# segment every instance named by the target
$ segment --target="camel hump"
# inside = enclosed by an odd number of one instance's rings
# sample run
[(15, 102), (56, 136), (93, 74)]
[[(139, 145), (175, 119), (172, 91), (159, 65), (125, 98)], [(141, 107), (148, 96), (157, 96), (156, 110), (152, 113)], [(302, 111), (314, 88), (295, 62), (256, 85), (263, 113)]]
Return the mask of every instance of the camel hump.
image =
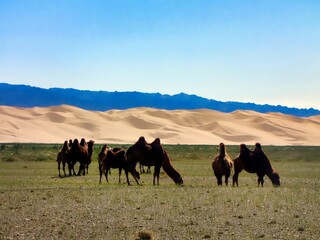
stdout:
[(68, 140), (64, 141), (63, 147), (62, 147), (61, 151), (67, 151), (69, 148), (68, 141), (66, 141)]
[(84, 145), (86, 142), (84, 138), (83, 137), (80, 141), (80, 145), (84, 146)]
[(145, 136), (140, 136), (136, 144), (141, 145), (143, 145), (147, 143), (144, 137)]
[(72, 146), (76, 146), (79, 145), (79, 140), (78, 139), (74, 139), (72, 143)]
[(106, 158), (107, 156), (108, 158), (114, 156), (114, 152), (113, 152), (110, 150), (108, 150), (106, 154)]
[(113, 153), (114, 152), (117, 152), (121, 150), (121, 148), (119, 147), (116, 147), (112, 148)]
[(159, 138), (156, 138), (151, 144), (152, 146), (157, 147), (161, 147), (161, 142)]
[(126, 153), (124, 150), (119, 150), (116, 152), (117, 156), (122, 157), (124, 157)]

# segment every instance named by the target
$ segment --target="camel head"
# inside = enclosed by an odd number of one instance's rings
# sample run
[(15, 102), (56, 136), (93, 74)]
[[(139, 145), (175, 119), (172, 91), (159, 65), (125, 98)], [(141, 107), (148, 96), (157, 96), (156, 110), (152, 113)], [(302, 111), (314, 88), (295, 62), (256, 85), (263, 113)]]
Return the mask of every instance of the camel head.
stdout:
[(91, 148), (93, 148), (94, 142), (95, 141), (91, 140), (88, 142), (88, 147)]
[(270, 178), (272, 182), (273, 185), (277, 187), (281, 186), (280, 185), (280, 177), (278, 173), (274, 171), (271, 173), (271, 174)]
[(104, 144), (102, 148), (102, 151), (105, 151), (107, 148), (108, 150), (108, 148), (107, 144)]
[(250, 153), (250, 151), (248, 147), (244, 144), (240, 144), (240, 157), (242, 155), (246, 155)]
[(224, 143), (220, 143), (219, 146), (219, 154), (221, 155), (225, 155), (225, 147)]
[(175, 179), (175, 184), (178, 185), (183, 185), (184, 181), (183, 183), (183, 180), (181, 176), (176, 180)]
[(66, 139), (64, 142), (63, 148), (67, 148), (68, 146), (68, 141)]

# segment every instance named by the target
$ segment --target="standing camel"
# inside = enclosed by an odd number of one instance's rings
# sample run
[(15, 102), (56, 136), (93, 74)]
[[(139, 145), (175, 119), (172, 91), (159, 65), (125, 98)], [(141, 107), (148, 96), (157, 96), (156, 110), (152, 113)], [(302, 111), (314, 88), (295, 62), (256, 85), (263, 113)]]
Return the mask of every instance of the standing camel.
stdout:
[(228, 185), (228, 179), (230, 176), (231, 171), (233, 164), (233, 162), (229, 155), (227, 154), (226, 149), (224, 143), (220, 143), (219, 148), (219, 154), (216, 155), (212, 163), (212, 168), (217, 179), (217, 183), (219, 187), (220, 186), (222, 185), (222, 176), (225, 176), (225, 184)]

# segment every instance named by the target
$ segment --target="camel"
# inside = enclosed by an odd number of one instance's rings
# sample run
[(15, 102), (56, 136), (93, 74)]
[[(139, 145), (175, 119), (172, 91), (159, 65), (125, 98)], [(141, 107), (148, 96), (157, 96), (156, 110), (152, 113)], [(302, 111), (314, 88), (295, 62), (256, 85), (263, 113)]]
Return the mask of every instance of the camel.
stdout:
[(238, 157), (234, 159), (235, 172), (233, 176), (233, 186), (236, 184), (238, 187), (238, 176), (240, 172), (244, 169), (246, 171), (250, 173), (256, 173), (258, 177), (258, 185), (263, 187), (264, 181), (263, 176), (267, 175), (272, 182), (274, 186), (280, 186), (280, 177), (278, 173), (273, 169), (269, 160), (263, 151), (260, 143), (255, 143), (255, 151), (250, 151), (245, 144), (240, 144), (240, 153)]
[(58, 167), (59, 177), (62, 177), (60, 172), (60, 168), (61, 162), (63, 168), (64, 176), (66, 176), (65, 167), (66, 162), (69, 166), (69, 153), (70, 149), (68, 145), (68, 141), (66, 140), (64, 143), (63, 147), (60, 149), (57, 155), (57, 159), (56, 160), (58, 164)]
[(113, 168), (118, 168), (119, 170), (119, 183), (121, 183), (121, 175), (122, 169), (124, 169), (126, 174), (127, 184), (130, 185), (130, 182), (128, 176), (128, 172), (130, 172), (138, 184), (139, 184), (138, 179), (140, 179), (140, 174), (132, 168), (130, 170), (129, 167), (126, 157), (126, 152), (123, 150), (114, 151), (112, 150), (107, 150), (105, 158), (102, 161), (100, 173), (100, 178), (99, 183), (101, 183), (102, 175), (104, 172), (107, 181), (108, 183), (108, 174), (110, 169)]
[(222, 184), (222, 176), (225, 176), (225, 183), (228, 187), (228, 179), (230, 175), (233, 164), (233, 162), (231, 158), (229, 156), (226, 151), (225, 146), (223, 143), (220, 143), (219, 148), (219, 154), (216, 155), (212, 163), (212, 168), (217, 179), (218, 186), (221, 186)]
[[(70, 153), (69, 155), (70, 159), (69, 172), (70, 177), (71, 175), (71, 170), (73, 170), (73, 174), (75, 175), (74, 166), (78, 160), (80, 164), (78, 174), (77, 173), (78, 177), (81, 173), (82, 172), (84, 176), (86, 172), (85, 170), (90, 163), (91, 161), (91, 157), (89, 154), (90, 151), (92, 154), (93, 149), (89, 150), (88, 151), (89, 146), (86, 144), (82, 143), (84, 145), (83, 146), (79, 143), (78, 139), (74, 139), (72, 146), (70, 149)], [(90, 144), (90, 148), (93, 148), (93, 143), (91, 146)]]
[(151, 144), (147, 143), (144, 137), (140, 137), (137, 142), (128, 149), (126, 154), (128, 163), (130, 167), (135, 169), (138, 162), (144, 166), (154, 166), (153, 185), (155, 185), (157, 180), (157, 185), (159, 185), (160, 170), (162, 166), (162, 168), (175, 183), (180, 185), (183, 184), (183, 180), (181, 176), (173, 167), (170, 162), (170, 159), (168, 154), (161, 144), (159, 138), (156, 138)]

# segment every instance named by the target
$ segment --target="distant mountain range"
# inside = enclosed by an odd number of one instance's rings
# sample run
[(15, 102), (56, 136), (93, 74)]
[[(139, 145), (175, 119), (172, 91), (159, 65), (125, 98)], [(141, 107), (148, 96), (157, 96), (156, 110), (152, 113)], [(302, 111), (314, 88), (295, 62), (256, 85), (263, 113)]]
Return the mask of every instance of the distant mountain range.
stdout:
[(117, 92), (80, 90), (68, 88), (54, 88), (46, 89), (24, 85), (13, 85), (5, 83), (0, 83), (0, 105), (23, 107), (45, 107), (66, 104), (88, 110), (103, 111), (114, 109), (124, 110), (125, 109), (139, 107), (149, 107), (170, 110), (183, 109), (187, 110), (200, 109), (210, 109), (222, 112), (231, 112), (237, 110), (251, 110), (263, 113), (270, 112), (279, 112), (284, 114), (288, 114), (301, 117), (308, 117), (320, 114), (319, 110), (311, 108), (307, 109), (294, 108), (277, 105), (263, 105), (251, 103), (231, 102), (225, 102), (208, 99), (194, 95), (190, 95), (183, 93), (171, 95), (157, 93), (127, 92)]

